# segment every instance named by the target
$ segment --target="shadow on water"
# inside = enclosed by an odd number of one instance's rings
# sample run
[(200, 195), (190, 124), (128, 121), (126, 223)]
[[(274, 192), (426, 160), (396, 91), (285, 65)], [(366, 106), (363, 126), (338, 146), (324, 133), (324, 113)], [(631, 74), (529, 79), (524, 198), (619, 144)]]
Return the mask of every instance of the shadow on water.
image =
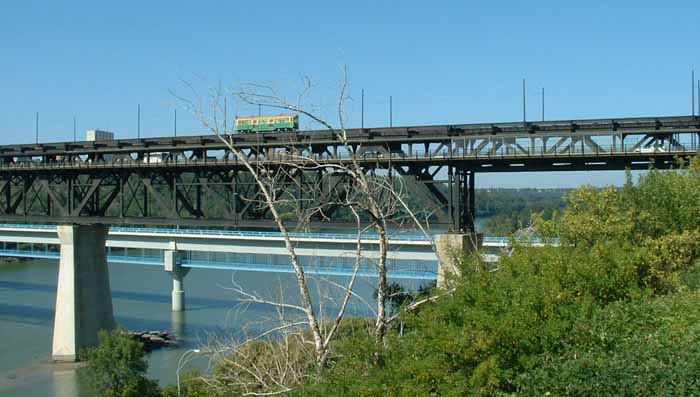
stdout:
[[(184, 324), (184, 318), (174, 317), (169, 320), (150, 317), (117, 315), (114, 320), (120, 325), (128, 329), (139, 330), (160, 330), (171, 329), (178, 334), (190, 334), (205, 330), (209, 332), (224, 332), (226, 326), (188, 321)], [(10, 320), (16, 323), (53, 327), (55, 312), (55, 307), (40, 307), (30, 304), (25, 305), (19, 304), (0, 303), (0, 320)], [(229, 300), (207, 298), (187, 297), (187, 312), (192, 314), (200, 311), (214, 309), (225, 309), (230, 313), (245, 312), (255, 317), (260, 316), (259, 321), (268, 314), (274, 313), (274, 308), (266, 305), (259, 304), (245, 305), (241, 308), (237, 308), (241, 301), (233, 298)], [(165, 304), (169, 307), (171, 302), (171, 296), (157, 294), (120, 291), (112, 291), (113, 299)], [(11, 281), (0, 281), (0, 290), (25, 291), (52, 294), (56, 294), (56, 286), (48, 284)]]
[[(10, 319), (14, 322), (31, 325), (53, 326), (55, 311), (54, 307), (38, 307), (34, 305), (27, 305), (0, 303), (0, 319)], [(130, 329), (169, 329), (172, 324), (168, 321), (141, 317), (116, 315), (115, 319), (118, 324)], [(230, 309), (236, 306), (240, 301), (233, 299), (229, 300), (192, 297), (187, 297), (188, 312), (195, 312), (199, 310), (218, 309)], [(170, 305), (172, 298), (168, 295), (120, 291), (112, 291), (113, 299), (164, 304)], [(56, 294), (56, 286), (48, 284), (11, 281), (0, 281), (0, 290), (25, 291), (52, 294)], [(193, 323), (189, 322), (186, 327), (193, 330), (211, 328), (211, 325)]]
[[(55, 312), (54, 308), (40, 308), (22, 305), (4, 304), (0, 303), (0, 319), (5, 320), (10, 320), (15, 323), (20, 323), (30, 325), (36, 325), (52, 327), (54, 322)], [(150, 318), (144, 318), (129, 316), (115, 316), (115, 321), (120, 325), (130, 329), (141, 329), (162, 330), (169, 329), (172, 325), (172, 321), (159, 320)], [(188, 323), (186, 328), (205, 328), (209, 325)]]
[(42, 308), (30, 306), (9, 304), (0, 303), (0, 319), (10, 319), (15, 322), (31, 325), (45, 325), (49, 326), (53, 325), (55, 312), (53, 308)]
[[(192, 311), (208, 309), (230, 308), (240, 302), (235, 299), (228, 300), (196, 297), (187, 296), (188, 311)], [(158, 303), (171, 303), (171, 296), (167, 295), (126, 291), (118, 291), (112, 290), (112, 298), (117, 299)], [(0, 290), (29, 291), (56, 294), (56, 285), (11, 281), (0, 281)]]

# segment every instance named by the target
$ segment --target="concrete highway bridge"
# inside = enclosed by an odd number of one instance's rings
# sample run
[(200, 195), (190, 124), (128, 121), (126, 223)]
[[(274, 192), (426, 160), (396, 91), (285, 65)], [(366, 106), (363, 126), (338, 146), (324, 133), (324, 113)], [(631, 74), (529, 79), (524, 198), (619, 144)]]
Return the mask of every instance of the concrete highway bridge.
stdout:
[[(108, 263), (118, 263), (160, 266), (172, 273), (174, 279), (173, 294), (173, 310), (182, 310), (184, 306), (184, 287), (179, 273), (166, 268), (166, 257), (174, 255), (174, 264), (184, 268), (203, 268), (242, 271), (293, 273), (281, 233), (263, 231), (110, 227), (106, 242)], [(298, 254), (307, 274), (326, 276), (349, 276), (353, 274), (356, 252), (357, 236), (349, 233), (290, 233)], [(389, 277), (393, 279), (436, 280), (438, 272), (438, 259), (433, 248), (433, 244), (424, 234), (403, 233), (392, 235), (389, 241)], [(0, 256), (49, 259), (60, 259), (60, 242), (57, 225), (25, 224), (0, 224)], [(378, 238), (370, 233), (362, 237), (362, 257), (370, 260), (378, 258)], [(510, 247), (512, 240), (507, 237), (481, 237), (482, 248), (502, 249)], [(364, 263), (357, 274), (362, 277), (376, 277), (377, 273), (371, 264)], [(544, 245), (538, 240), (523, 240), (518, 242), (535, 246)], [(486, 261), (497, 261), (499, 256), (492, 254), (482, 254)]]
[[(110, 227), (106, 242), (108, 262), (166, 266), (168, 256), (173, 256), (173, 264), (186, 268), (211, 268), (267, 272), (293, 272), (281, 233), (260, 231), (147, 228), (125, 227)], [(350, 276), (355, 263), (357, 235), (345, 233), (290, 233), (297, 253), (308, 274)], [(435, 279), (437, 275), (437, 258), (430, 242), (425, 236), (416, 234), (397, 234), (390, 237), (388, 255), (391, 277), (399, 279)], [(0, 228), (0, 256), (10, 256), (40, 258), (59, 258), (60, 246), (58, 227), (54, 225), (2, 224)], [(362, 237), (362, 257), (370, 260), (378, 258), (378, 240), (375, 235), (367, 234)], [(376, 272), (370, 264), (363, 262), (360, 275), (376, 278)], [(180, 296), (173, 295), (173, 310), (185, 306)], [(181, 280), (176, 287), (182, 287)], [(182, 289), (174, 287), (174, 291)]]
[[(160, 266), (172, 276), (172, 311), (185, 311), (184, 278), (192, 268), (203, 268), (247, 271), (293, 273), (281, 233), (258, 231), (149, 228), (137, 227), (114, 227), (107, 229), (104, 225), (60, 226), (44, 224), (0, 224), (0, 256), (52, 259), (58, 259), (60, 264), (54, 328), (53, 359), (59, 361), (74, 360), (76, 352), (90, 341), (86, 335), (108, 326), (113, 320), (107, 262), (114, 263)], [(346, 233), (290, 233), (300, 261), (308, 275), (329, 276), (351, 276), (356, 258), (357, 235)], [(426, 235), (402, 233), (390, 236), (388, 251), (388, 277), (394, 279), (437, 280), (439, 265), (433, 242)], [(379, 254), (378, 249), (379, 241), (376, 235), (369, 233), (361, 236), (362, 258), (361, 266), (357, 274), (361, 277), (376, 277), (375, 261)], [(482, 237), (484, 247), (506, 248), (511, 241), (506, 238)], [(484, 254), (486, 260), (497, 260), (496, 255)]]

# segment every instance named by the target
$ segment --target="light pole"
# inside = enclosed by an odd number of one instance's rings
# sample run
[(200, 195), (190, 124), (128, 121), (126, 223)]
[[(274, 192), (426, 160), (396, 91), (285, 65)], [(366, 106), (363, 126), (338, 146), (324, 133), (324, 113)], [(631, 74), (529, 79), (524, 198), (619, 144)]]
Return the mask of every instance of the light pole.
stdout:
[(526, 124), (526, 81), (524, 77), (522, 80), (522, 95), (523, 115), (523, 123)]
[(364, 89), (362, 89), (361, 94), (361, 128), (364, 129)]
[(140, 104), (138, 104), (137, 109), (137, 139), (140, 139), (140, 123), (141, 113)]
[(390, 127), (393, 127), (393, 100), (392, 96), (390, 96), (389, 105)]
[(180, 380), (179, 373), (181, 369), (182, 365), (182, 361), (187, 354), (190, 353), (196, 353), (194, 354), (200, 353), (200, 349), (191, 349), (186, 351), (185, 351), (181, 356), (179, 360), (176, 372), (176, 379), (177, 383), (178, 397), (182, 396), (181, 395)]

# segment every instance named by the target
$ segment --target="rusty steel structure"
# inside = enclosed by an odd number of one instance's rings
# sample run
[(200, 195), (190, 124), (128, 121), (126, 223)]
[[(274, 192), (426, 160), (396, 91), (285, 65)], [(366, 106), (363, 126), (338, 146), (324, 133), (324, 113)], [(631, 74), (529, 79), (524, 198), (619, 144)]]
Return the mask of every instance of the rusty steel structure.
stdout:
[[(347, 164), (353, 155), (365, 172), (400, 179), (423, 207), (432, 209), (434, 222), (456, 231), (473, 231), (475, 174), (493, 172), (618, 170), (674, 167), (679, 160), (700, 153), (700, 116), (660, 117), (422, 126), (350, 129), (346, 131), (349, 147), (342, 145), (333, 131), (297, 131), (231, 135), (227, 137), (254, 165), (270, 170), (285, 170), (286, 182), (295, 187), (299, 200), (325, 208), (317, 221), (322, 227), (341, 223), (333, 219), (338, 210), (331, 195), (348, 194), (343, 174), (334, 175), (333, 164)], [(0, 146), (0, 222), (89, 223), (161, 225), (200, 225), (230, 227), (266, 226), (270, 216), (260, 202), (258, 188), (239, 159), (230, 152), (217, 135), (201, 135), (88, 142), (67, 142)], [(289, 166), (307, 163), (317, 166), (312, 174)], [(305, 197), (306, 192), (314, 192), (314, 197)]]

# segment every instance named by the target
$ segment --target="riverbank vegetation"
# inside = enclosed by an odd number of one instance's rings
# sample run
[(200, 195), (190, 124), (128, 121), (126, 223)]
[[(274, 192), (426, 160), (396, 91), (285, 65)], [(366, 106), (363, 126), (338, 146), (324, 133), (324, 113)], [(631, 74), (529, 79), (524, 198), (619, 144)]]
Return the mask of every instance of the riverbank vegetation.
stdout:
[[(451, 278), (447, 289), (432, 291), (431, 301), (415, 310), (405, 310), (413, 299), (401, 300), (398, 321), (391, 322), (384, 343), (377, 343), (371, 324), (355, 319), (346, 319), (327, 362), (322, 366), (316, 365), (312, 354), (296, 354), (302, 351), (300, 339), (262, 340), (230, 355), (245, 353), (271, 377), (262, 377), (235, 366), (242, 361), (221, 359), (210, 376), (189, 375), (182, 385), (183, 396), (225, 396), (242, 394), (242, 389), (226, 381), (246, 379), (247, 392), (264, 393), (279, 390), (280, 373), (274, 373), (273, 368), (298, 369), (292, 382), (285, 383), (285, 396), (404, 396), (473, 395), (496, 396), (537, 395), (578, 396), (616, 396), (699, 395), (700, 349), (696, 342), (700, 334), (700, 263), (700, 161), (695, 160), (684, 169), (673, 171), (652, 171), (621, 188), (580, 188), (568, 194), (565, 209), (535, 223), (537, 236), (555, 245), (543, 247), (516, 245), (509, 256), (503, 256), (496, 271), (475, 256), (462, 259), (459, 274)], [(163, 394), (175, 395), (172, 387)]]
[(93, 395), (108, 397), (153, 397), (161, 395), (157, 382), (149, 379), (145, 376), (148, 365), (145, 356), (146, 352), (142, 343), (137, 341), (124, 330), (115, 330), (110, 332), (104, 331), (99, 332), (99, 347), (87, 349), (81, 353), (83, 360), (87, 361), (87, 367), (81, 370), (88, 381)]
[(541, 221), (537, 226), (542, 238), (560, 245), (541, 248), (517, 246), (510, 257), (503, 257), (497, 271), (487, 271), (477, 256), (463, 260), (461, 276), (453, 278), (454, 292), (417, 312), (404, 315), (404, 333), (393, 332), (386, 347), (377, 347), (361, 336), (338, 347), (335, 363), (317, 372), (296, 390), (298, 395), (568, 395), (573, 396), (602, 395), (682, 395), (699, 393), (700, 350), (692, 342), (698, 337), (700, 316), (698, 284), (700, 269), (700, 163), (696, 161), (687, 168), (677, 172), (651, 171), (634, 185), (630, 182), (623, 188), (581, 188), (568, 195), (566, 209), (549, 221)]
[(490, 188), (488, 189), (476, 189), (476, 218), (487, 219), (479, 231), (490, 236), (510, 236), (519, 230), (531, 227), (534, 218), (551, 219), (556, 212), (563, 210), (566, 205), (565, 197), (573, 189), (555, 188), (550, 189), (528, 188)]

